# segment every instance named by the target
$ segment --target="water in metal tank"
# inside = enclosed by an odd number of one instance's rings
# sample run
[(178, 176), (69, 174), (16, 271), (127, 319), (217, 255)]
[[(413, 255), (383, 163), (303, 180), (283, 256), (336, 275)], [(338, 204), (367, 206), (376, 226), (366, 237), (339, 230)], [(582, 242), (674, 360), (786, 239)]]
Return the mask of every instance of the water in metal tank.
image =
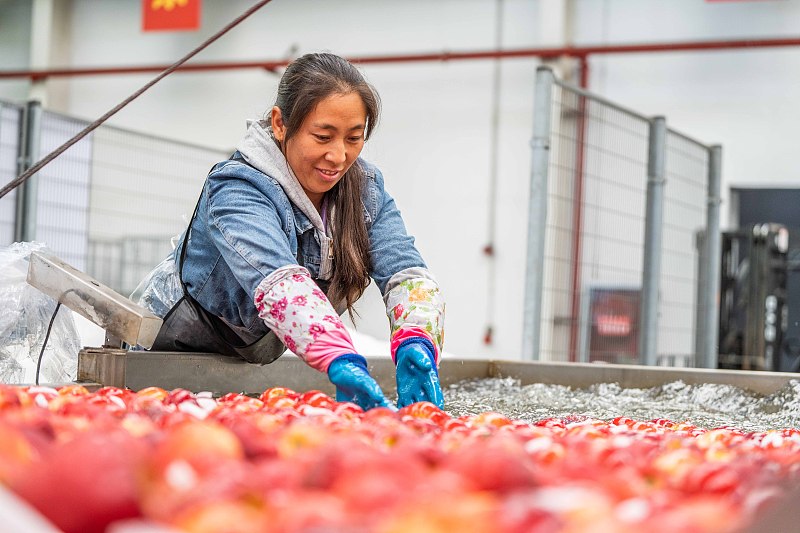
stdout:
[(621, 416), (644, 421), (660, 418), (665, 418), (675, 422), (688, 422), (702, 428), (732, 427), (747, 431), (763, 431), (773, 429), (800, 428), (800, 382), (793, 381), (771, 395), (761, 395), (732, 386), (716, 384), (689, 385), (678, 381), (647, 389), (624, 389), (616, 384), (597, 384), (585, 389), (578, 389), (557, 385), (533, 384), (521, 386), (518, 380), (510, 378), (490, 378), (463, 381), (445, 390), (446, 411), (453, 416), (470, 415), (488, 411), (497, 411), (509, 417), (534, 422), (544, 418), (574, 415), (606, 420)]

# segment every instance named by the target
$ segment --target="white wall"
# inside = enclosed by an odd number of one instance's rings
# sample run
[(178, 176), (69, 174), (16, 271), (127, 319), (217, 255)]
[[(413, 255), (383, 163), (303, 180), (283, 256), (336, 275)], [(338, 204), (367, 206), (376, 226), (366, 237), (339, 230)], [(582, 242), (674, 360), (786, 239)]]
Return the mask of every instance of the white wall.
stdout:
[[(800, 182), (794, 155), (795, 145), (793, 132), (800, 116), (797, 93), (800, 82), (800, 48), (789, 48), (645, 54), (591, 58), (591, 89), (643, 113), (666, 116), (669, 124), (704, 141), (723, 144), (723, 200), (727, 200), (729, 186), (742, 184), (794, 186)], [(674, 0), (670, 2), (623, 0), (588, 1), (580, 1), (575, 21), (578, 44), (797, 38), (800, 19), (800, 0), (781, 0), (738, 2), (705, 2), (690, 0)], [(723, 218), (728, 209), (723, 205)]]
[[(30, 30), (32, 18), (30, 1), (20, 0), (0, 0), (0, 67), (4, 70), (21, 70), (29, 68), (30, 56)], [(30, 84), (27, 80), (6, 80), (0, 82), (0, 99), (13, 100), (24, 100), (28, 95)]]
[[(425, 258), (440, 280), (448, 300), (446, 349), (458, 355), (518, 357), (520, 352), (531, 125), (535, 59), (503, 61), (499, 176), (495, 206), (497, 233), (494, 279), (488, 280), (489, 260), (481, 252), (488, 239), (491, 84), (492, 61), (371, 65), (362, 69), (383, 97), (383, 122), (364, 154), (381, 167)], [(724, 191), (732, 184), (795, 184), (794, 127), (800, 116), (795, 96), (800, 78), (800, 49), (697, 52), (591, 57), (590, 89), (642, 112), (667, 116), (670, 125), (705, 141), (724, 144)], [(201, 54), (195, 61), (233, 61), (281, 58), (294, 45), (299, 52), (328, 50), (349, 56), (493, 48), (496, 0), (394, 0), (274, 1)], [(504, 48), (554, 46), (564, 39), (586, 44), (780, 37), (793, 35), (800, 20), (800, 0), (717, 3), (690, 0), (575, 0), (572, 6), (573, 22), (566, 27), (554, 0), (505, 0)], [(112, 119), (113, 124), (222, 148), (232, 147), (244, 132), (244, 120), (262, 114), (273, 98), (278, 76), (261, 71), (228, 71), (220, 73), (172, 74)], [(69, 65), (77, 67), (171, 63), (252, 4), (249, 0), (204, 1), (202, 29), (197, 32), (141, 33), (138, 1), (132, 0), (73, 0), (69, 27)], [(79, 78), (67, 82), (65, 112), (93, 120), (150, 79), (150, 75)], [(378, 336), (386, 336), (387, 324), (378, 295), (373, 290), (361, 305), (360, 330)], [(20, 67), (29, 36), (0, 32), (0, 54), (8, 50), (16, 63), (2, 68)], [(0, 25), (10, 12), (24, 28), (25, 14), (20, 0), (0, 0)], [(19, 84), (0, 83), (0, 97), (19, 98)], [(494, 344), (483, 345), (484, 329), (491, 322), (494, 326)]]

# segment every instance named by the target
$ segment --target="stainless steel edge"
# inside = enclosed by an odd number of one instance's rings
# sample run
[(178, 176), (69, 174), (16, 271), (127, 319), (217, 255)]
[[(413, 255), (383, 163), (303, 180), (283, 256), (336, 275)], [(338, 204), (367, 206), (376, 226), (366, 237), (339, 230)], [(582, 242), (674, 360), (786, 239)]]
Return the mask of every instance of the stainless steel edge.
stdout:
[(762, 394), (769, 394), (778, 390), (793, 380), (800, 380), (800, 374), (792, 373), (669, 367), (653, 367), (634, 365), (619, 365), (592, 363), (564, 363), (542, 362), (493, 361), (493, 377), (511, 377), (520, 380), (521, 384), (539, 383), (564, 385), (576, 388), (584, 388), (599, 383), (616, 383), (625, 388), (649, 388), (680, 380), (688, 384), (712, 383), (730, 385)]
[[(255, 365), (236, 358), (214, 354), (171, 352), (130, 351), (106, 349), (85, 349), (80, 352), (78, 380), (127, 387), (136, 390), (150, 386), (158, 386), (166, 389), (183, 388), (195, 391), (205, 390), (218, 394), (230, 392), (259, 393), (269, 387), (282, 386), (301, 391), (314, 389), (333, 394), (333, 388), (325, 375), (309, 367), (300, 358), (287, 354), (270, 365)], [(463, 380), (493, 377), (514, 378), (524, 385), (533, 383), (556, 384), (578, 388), (585, 388), (598, 383), (616, 383), (625, 388), (648, 388), (679, 380), (689, 384), (715, 383), (731, 385), (762, 394), (771, 394), (794, 380), (800, 380), (800, 374), (790, 373), (700, 369), (696, 368), (656, 367), (586, 363), (568, 363), (475, 359), (446, 359), (441, 362), (439, 373), (444, 389)], [(367, 357), (370, 371), (387, 395), (393, 396), (396, 390), (394, 365), (388, 357)]]

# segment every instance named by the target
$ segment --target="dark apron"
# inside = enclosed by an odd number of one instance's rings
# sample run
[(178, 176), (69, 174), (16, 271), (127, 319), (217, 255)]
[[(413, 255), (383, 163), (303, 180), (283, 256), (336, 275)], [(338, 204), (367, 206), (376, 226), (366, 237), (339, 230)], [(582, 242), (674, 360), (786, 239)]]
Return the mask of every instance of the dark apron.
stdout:
[(249, 342), (244, 341), (230, 326), (218, 317), (205, 310), (189, 293), (182, 279), (182, 272), (190, 230), (199, 206), (199, 200), (183, 238), (178, 272), (183, 295), (164, 317), (162, 326), (151, 349), (155, 351), (167, 351), (219, 353), (224, 355), (240, 357), (251, 363), (266, 364), (273, 362), (287, 349), (274, 332), (270, 331), (259, 339)]

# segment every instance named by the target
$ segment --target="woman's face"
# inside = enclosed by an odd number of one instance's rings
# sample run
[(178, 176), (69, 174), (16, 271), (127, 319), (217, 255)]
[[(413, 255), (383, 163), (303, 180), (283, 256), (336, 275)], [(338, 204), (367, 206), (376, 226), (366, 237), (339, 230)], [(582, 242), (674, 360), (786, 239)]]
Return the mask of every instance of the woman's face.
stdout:
[(281, 144), (288, 163), (306, 194), (319, 211), (324, 194), (337, 184), (359, 155), (364, 145), (364, 132), (366, 124), (366, 108), (360, 96), (356, 93), (331, 95), (320, 101), (317, 105), (305, 118), (297, 132), (284, 144), (286, 130), (280, 110), (277, 106), (272, 109), (272, 126), (275, 137)]

